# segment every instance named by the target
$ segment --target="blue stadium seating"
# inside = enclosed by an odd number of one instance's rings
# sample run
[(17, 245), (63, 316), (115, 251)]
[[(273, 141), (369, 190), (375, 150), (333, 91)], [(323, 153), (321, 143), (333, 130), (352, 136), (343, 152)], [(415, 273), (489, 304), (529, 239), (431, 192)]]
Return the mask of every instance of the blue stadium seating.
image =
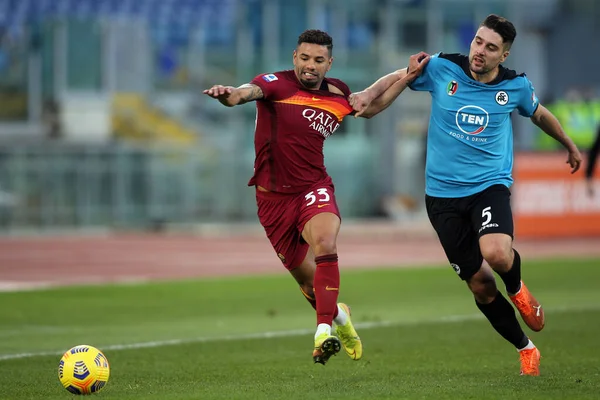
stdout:
[(230, 0), (0, 0), (0, 26), (10, 29), (25, 24), (47, 19), (68, 17), (86, 19), (106, 18), (127, 19), (135, 18), (147, 20), (155, 38), (178, 41), (186, 40), (190, 29), (199, 26), (200, 21), (208, 21), (202, 27), (205, 31), (206, 40), (210, 45), (231, 44), (234, 38), (235, 10), (235, 0)]

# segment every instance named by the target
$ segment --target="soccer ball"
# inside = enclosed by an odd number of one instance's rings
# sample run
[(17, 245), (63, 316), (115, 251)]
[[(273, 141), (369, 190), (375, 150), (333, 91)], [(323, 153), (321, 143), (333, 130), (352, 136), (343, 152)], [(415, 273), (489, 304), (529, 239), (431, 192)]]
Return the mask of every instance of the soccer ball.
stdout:
[(110, 370), (109, 364), (107, 359), (103, 353), (95, 347), (87, 345), (78, 345), (65, 352), (59, 363), (58, 372), (58, 376), (61, 383), (69, 392), (79, 395), (83, 394), (85, 395), (95, 393), (101, 390), (106, 384), (109, 378)]

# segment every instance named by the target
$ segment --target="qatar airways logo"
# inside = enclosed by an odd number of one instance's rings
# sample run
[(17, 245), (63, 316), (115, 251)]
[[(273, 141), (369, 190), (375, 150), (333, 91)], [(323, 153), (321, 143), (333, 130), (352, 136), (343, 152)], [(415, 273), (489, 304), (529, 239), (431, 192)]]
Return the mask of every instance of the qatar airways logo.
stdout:
[(339, 128), (340, 124), (332, 117), (327, 113), (323, 111), (319, 111), (312, 109), (305, 109), (302, 113), (303, 117), (310, 122), (310, 128), (311, 128), (318, 132), (326, 138), (330, 136)]

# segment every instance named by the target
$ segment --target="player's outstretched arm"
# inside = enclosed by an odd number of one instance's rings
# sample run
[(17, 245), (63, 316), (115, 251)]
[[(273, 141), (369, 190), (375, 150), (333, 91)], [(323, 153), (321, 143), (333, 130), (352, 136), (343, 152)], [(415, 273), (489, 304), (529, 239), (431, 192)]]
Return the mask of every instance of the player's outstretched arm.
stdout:
[[(409, 60), (409, 67), (395, 72), (395, 74), (402, 77), (391, 83), (387, 89), (381, 91), (392, 79), (391, 74), (385, 76), (363, 91), (351, 95), (350, 102), (356, 112), (355, 117), (371, 118), (386, 109), (408, 86), (413, 81), (420, 75), (431, 57), (427, 53), (421, 52), (411, 56)], [(372, 97), (380, 91), (382, 92), (377, 96)]]
[(252, 101), (262, 99), (264, 95), (260, 87), (254, 84), (247, 83), (236, 88), (231, 86), (215, 85), (208, 89), (203, 91), (204, 94), (216, 99), (224, 105), (230, 107), (243, 104)]
[(566, 162), (571, 166), (571, 173), (575, 173), (580, 168), (582, 161), (582, 156), (577, 147), (569, 136), (564, 131), (558, 119), (546, 108), (540, 104), (531, 118), (532, 122), (545, 132), (547, 134), (562, 144), (568, 151), (568, 158)]
[(380, 78), (367, 88), (359, 92), (353, 93), (350, 98), (350, 104), (356, 112), (355, 117), (363, 116), (368, 118), (368, 116), (364, 114), (373, 100), (380, 96), (389, 89), (394, 84), (407, 76), (407, 68), (403, 68), (388, 74)]

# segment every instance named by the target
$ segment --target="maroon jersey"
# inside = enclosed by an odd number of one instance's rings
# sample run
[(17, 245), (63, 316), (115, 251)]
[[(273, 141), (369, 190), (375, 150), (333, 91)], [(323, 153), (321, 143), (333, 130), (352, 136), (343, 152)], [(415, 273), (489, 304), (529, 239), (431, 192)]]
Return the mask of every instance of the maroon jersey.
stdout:
[[(344, 117), (353, 111), (347, 100), (350, 90), (345, 83), (337, 79), (325, 78), (319, 90), (307, 90), (298, 80), (293, 70), (289, 70), (256, 76), (251, 82), (260, 87), (264, 95), (263, 99), (256, 101), (257, 113), (255, 135), (255, 153), (254, 174), (247, 185), (251, 186), (258, 185), (271, 191), (283, 193), (297, 193), (328, 177), (324, 163), (323, 147), (325, 139), (337, 130)], [(340, 89), (344, 95), (328, 92), (328, 83)]]

